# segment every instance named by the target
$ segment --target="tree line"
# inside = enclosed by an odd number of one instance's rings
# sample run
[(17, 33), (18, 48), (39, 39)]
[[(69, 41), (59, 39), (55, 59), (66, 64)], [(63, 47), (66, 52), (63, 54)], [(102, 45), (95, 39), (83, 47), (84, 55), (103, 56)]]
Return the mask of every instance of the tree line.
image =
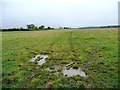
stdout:
[(28, 26), (27, 24), (27, 28), (29, 31), (34, 30), (46, 30), (55, 29), (51, 27), (50, 26), (46, 28), (44, 27), (46, 26), (42, 25), (38, 27), (33, 24), (29, 24)]
[[(38, 26), (40, 27), (33, 25), (35, 24), (28, 24), (27, 27), (27, 29), (21, 28), (23, 27), (17, 28), (3, 29), (1, 30), (4, 31), (31, 31), (44, 30), (51, 30), (55, 29), (51, 27), (50, 26), (46, 27), (44, 25)], [(120, 28), (120, 25), (113, 25), (109, 26), (98, 26), (84, 27), (77, 28), (63, 27), (59, 27), (58, 30), (61, 29), (59, 30), (66, 29), (89, 29), (102, 28)]]
[(35, 24), (28, 24), (27, 27), (27, 29), (21, 27), (19, 28), (14, 28), (6, 29), (2, 29), (2, 31), (30, 31), (43, 30), (48, 30), (55, 29), (53, 28), (49, 26), (50, 27), (45, 27), (44, 25), (38, 26), (40, 27), (33, 25)]

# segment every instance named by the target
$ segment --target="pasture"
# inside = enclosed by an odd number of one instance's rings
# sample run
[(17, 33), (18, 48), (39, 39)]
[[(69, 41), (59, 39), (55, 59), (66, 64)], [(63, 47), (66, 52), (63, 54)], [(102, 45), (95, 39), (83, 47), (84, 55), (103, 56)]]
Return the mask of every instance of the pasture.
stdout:
[[(118, 86), (118, 30), (113, 28), (109, 29), (104, 29), (82, 30), (57, 30), (35, 31), (22, 31), (6, 32), (2, 32), (2, 87), (5, 88), (117, 88)], [(76, 69), (81, 68), (81, 70), (85, 72), (86, 76), (87, 77), (83, 77), (79, 75), (74, 75), (76, 76), (69, 77), (66, 75), (64, 76), (62, 72), (63, 72), (62, 67), (63, 67), (72, 62), (72, 64), (67, 66), (66, 69), (69, 70), (72, 66), (72, 68), (78, 70)], [(37, 62), (30, 62), (30, 60), (38, 54), (43, 55), (48, 55), (48, 58), (46, 58), (46, 62), (42, 65), (38, 65)], [(60, 67), (62, 68), (60, 68), (56, 70), (55, 68), (59, 66)]]

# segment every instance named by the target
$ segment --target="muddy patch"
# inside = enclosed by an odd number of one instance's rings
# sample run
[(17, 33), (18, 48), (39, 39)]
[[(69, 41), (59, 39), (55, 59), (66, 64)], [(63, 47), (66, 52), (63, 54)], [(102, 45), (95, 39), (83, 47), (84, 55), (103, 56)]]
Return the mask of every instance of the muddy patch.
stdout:
[[(62, 74), (64, 75), (62, 76), (72, 77), (78, 75), (82, 77), (86, 77), (86, 76), (85, 72), (80, 69), (82, 68), (74, 69), (74, 67), (70, 66), (74, 64), (74, 62), (70, 62), (70, 63), (65, 65), (65, 66), (56, 65), (51, 68), (46, 68), (45, 70), (49, 71), (50, 72), (55, 72), (55, 74), (63, 73)], [(41, 54), (37, 55), (33, 58), (32, 57), (31, 62), (37, 62), (37, 65), (41, 65), (45, 63), (46, 62), (46, 58), (48, 58), (48, 55), (39, 55)], [(70, 69), (66, 69), (69, 65), (70, 67)]]

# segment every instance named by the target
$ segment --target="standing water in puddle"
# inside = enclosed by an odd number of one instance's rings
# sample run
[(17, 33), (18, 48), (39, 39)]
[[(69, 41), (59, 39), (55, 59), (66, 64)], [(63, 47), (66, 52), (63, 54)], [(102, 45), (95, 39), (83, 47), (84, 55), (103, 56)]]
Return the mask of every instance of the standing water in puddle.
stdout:
[(62, 71), (64, 76), (68, 75), (66, 76), (71, 77), (72, 77), (76, 75), (79, 75), (83, 77), (86, 77), (86, 75), (84, 71), (83, 71), (79, 68), (76, 70), (72, 68), (71, 67), (68, 71), (65, 66), (63, 71), (62, 69)]
[(36, 55), (35, 57), (31, 59), (31, 62), (35, 62), (35, 60), (39, 57), (43, 59), (41, 59), (38, 61), (37, 61), (39, 66), (40, 65), (41, 65), (46, 62), (46, 57), (47, 59), (48, 55)]
[[(77, 70), (72, 68), (72, 67), (68, 70), (67, 71), (66, 67), (56, 66), (52, 69), (48, 68), (45, 69), (50, 72), (53, 71), (57, 71), (55, 74), (59, 74), (60, 72), (63, 73), (64, 76), (68, 75), (66, 76), (71, 77), (72, 77), (76, 75), (79, 75), (83, 77), (87, 77), (84, 71), (82, 71), (79, 67)], [(73, 64), (73, 61), (72, 63), (65, 65), (67, 66)], [(59, 71), (56, 70), (60, 70), (61, 69), (63, 70), (59, 72)]]
[(41, 65), (46, 62), (46, 59), (44, 58), (42, 59), (36, 62), (38, 62), (38, 65)]

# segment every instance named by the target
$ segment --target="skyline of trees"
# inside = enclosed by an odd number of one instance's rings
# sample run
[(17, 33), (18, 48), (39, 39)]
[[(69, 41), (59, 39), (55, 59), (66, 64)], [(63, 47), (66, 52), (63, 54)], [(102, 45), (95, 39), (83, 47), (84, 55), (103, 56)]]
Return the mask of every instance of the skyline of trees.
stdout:
[[(13, 28), (5, 29), (1, 29), (1, 31), (35, 31), (40, 30), (38, 31), (43, 30), (51, 30), (55, 28), (49, 27), (51, 26), (46, 27), (43, 25), (37, 26), (33, 24), (28, 24), (26, 29), (22, 27), (18, 28)], [(107, 26), (98, 26), (84, 27), (73, 28), (69, 27), (61, 27), (61, 26), (55, 29), (86, 29), (99, 28), (120, 28), (120, 25), (109, 25)]]
[(33, 24), (27, 24), (27, 28), (26, 29), (21, 27), (19, 28), (14, 28), (6, 29), (2, 29), (2, 31), (30, 31), (43, 30), (50, 30), (55, 28), (49, 27), (51, 26), (46, 27), (43, 25), (37, 26)]

